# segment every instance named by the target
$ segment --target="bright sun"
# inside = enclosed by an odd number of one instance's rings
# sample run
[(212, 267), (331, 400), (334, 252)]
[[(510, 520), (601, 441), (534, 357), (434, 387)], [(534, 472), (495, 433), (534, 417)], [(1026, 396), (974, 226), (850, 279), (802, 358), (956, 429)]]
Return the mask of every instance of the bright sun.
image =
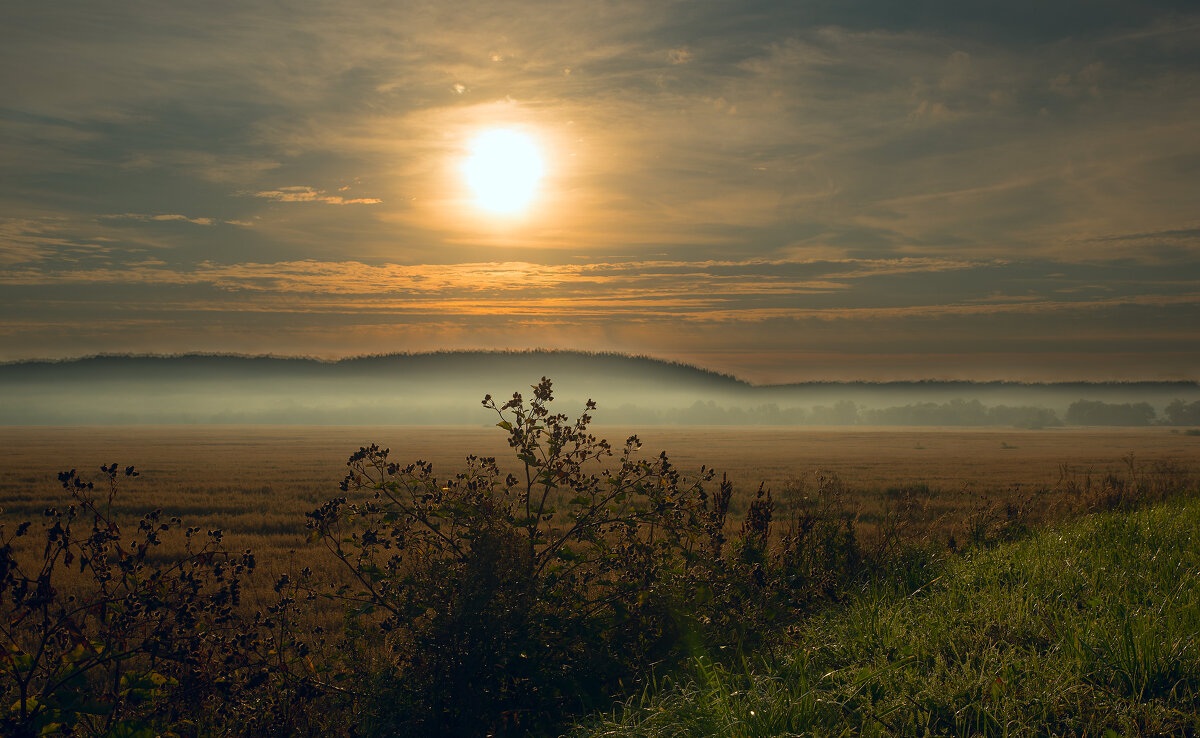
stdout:
[(522, 133), (505, 129), (493, 129), (481, 134), (472, 141), (469, 155), (463, 165), (463, 171), (468, 185), (476, 197), (476, 203), (481, 209), (498, 214), (514, 214), (524, 210), (536, 195), (539, 182), (543, 174), (543, 164), (540, 152), (532, 138)]

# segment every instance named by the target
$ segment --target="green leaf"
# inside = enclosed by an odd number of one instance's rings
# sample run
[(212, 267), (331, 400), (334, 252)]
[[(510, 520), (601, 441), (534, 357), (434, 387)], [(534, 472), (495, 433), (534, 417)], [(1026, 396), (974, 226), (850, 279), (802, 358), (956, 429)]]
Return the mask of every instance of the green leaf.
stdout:
[(99, 715), (106, 715), (111, 713), (115, 708), (114, 703), (103, 702), (93, 699), (85, 702), (80, 706), (75, 709), (75, 712), (82, 714)]
[(568, 547), (564, 545), (556, 552), (556, 556), (563, 561), (572, 561), (580, 557)]
[(154, 738), (157, 734), (152, 728), (139, 721), (133, 720), (128, 721), (121, 721), (114, 725), (107, 734), (110, 738)]

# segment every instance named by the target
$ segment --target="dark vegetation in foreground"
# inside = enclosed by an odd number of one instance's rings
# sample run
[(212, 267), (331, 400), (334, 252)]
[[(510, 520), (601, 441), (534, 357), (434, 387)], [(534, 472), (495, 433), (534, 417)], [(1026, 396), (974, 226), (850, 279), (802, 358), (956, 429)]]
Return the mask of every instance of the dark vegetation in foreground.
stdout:
[(575, 735), (633, 736), (696, 735), (776, 736), (783, 735), (951, 736), (1016, 735), (1097, 736), (1195, 736), (1200, 729), (1200, 508), (1193, 497), (1134, 512), (1096, 514), (1062, 528), (1035, 532), (1028, 539), (960, 557), (921, 561), (900, 576), (878, 579), (843, 607), (832, 608), (791, 630), (779, 645), (764, 653), (721, 661), (702, 656), (606, 715), (576, 728)]
[[(503, 474), (493, 459), (472, 457), (454, 478), (437, 478), (426, 463), (400, 465), (374, 445), (351, 455), (342, 495), (308, 514), (309, 540), (342, 562), (343, 579), (320, 582), (308, 569), (278, 576), (269, 602), (252, 606), (244, 599), (258, 565), (252, 552), (227, 550), (219, 530), (201, 531), (152, 511), (130, 533), (111, 514), (117, 482), (135, 469), (105, 466), (100, 490), (71, 471), (59, 477), (77, 501), (67, 509), (47, 509), (41, 522), (0, 527), (0, 732), (6, 735), (543, 735), (572, 730), (570, 723), (631, 699), (610, 719), (573, 730), (651, 735), (734, 734), (995, 734), (1030, 731), (1099, 735), (1108, 729), (1137, 734), (1195, 734), (1200, 675), (1196, 508), (1161, 508), (1141, 517), (1095, 517), (1065, 532), (1028, 535), (1029, 504), (978, 509), (948, 539), (936, 541), (904, 528), (902, 517), (885, 518), (869, 541), (859, 536), (837, 478), (821, 479), (813, 499), (777, 499), (761, 488), (741, 520), (729, 520), (732, 485), (708, 472), (686, 481), (664, 455), (642, 460), (636, 436), (616, 450), (589, 432), (588, 413), (575, 420), (550, 411), (551, 384), (544, 379), (530, 398), (483, 403), (496, 413), (523, 473)], [(1075, 511), (1127, 510), (1196, 492), (1196, 483), (1175, 466), (1141, 469), (1131, 461), (1129, 478), (1110, 478), (1074, 490)], [(339, 627), (311, 627), (314, 611), (333, 606), (344, 614)]]

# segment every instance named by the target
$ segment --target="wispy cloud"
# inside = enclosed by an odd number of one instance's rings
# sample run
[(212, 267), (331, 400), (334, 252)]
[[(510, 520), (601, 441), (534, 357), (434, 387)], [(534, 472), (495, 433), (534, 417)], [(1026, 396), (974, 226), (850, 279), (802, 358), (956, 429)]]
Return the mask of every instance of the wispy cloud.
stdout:
[(214, 219), (207, 217), (191, 217), (180, 214), (153, 214), (124, 213), (105, 215), (101, 217), (113, 219), (133, 220), (151, 222), (163, 222), (178, 221), (190, 223), (195, 225), (208, 226), (214, 225)]
[(558, 264), (522, 262), (487, 262), (458, 264), (374, 265), (353, 261), (326, 262), (311, 260), (286, 262), (223, 264), (203, 262), (190, 268), (171, 268), (161, 261), (133, 263), (129, 272), (106, 269), (32, 269), (0, 276), (0, 283), (103, 283), (117, 281), (182, 284), (214, 284), (224, 289), (309, 294), (363, 294), (448, 295), (465, 293), (498, 295), (507, 292), (545, 292), (552, 300), (560, 292), (596, 290), (619, 300), (623, 291), (634, 291), (648, 295), (685, 295), (696, 291), (717, 300), (727, 295), (825, 293), (849, 290), (851, 282), (877, 277), (922, 273), (933, 274), (982, 266), (976, 263), (918, 259), (799, 261), (753, 259), (742, 261), (659, 261)]
[(37, 261), (45, 257), (47, 253), (54, 249), (73, 246), (75, 242), (64, 236), (54, 225), (41, 220), (26, 218), (0, 218), (0, 263), (11, 264), (19, 264)]
[[(1004, 315), (1047, 316), (1142, 308), (1177, 309), (1200, 306), (1200, 292), (1168, 268), (1137, 272), (1116, 263), (1102, 272), (1093, 267), (1080, 272), (1064, 263), (1010, 265), (1003, 262), (923, 259), (829, 260), (662, 261), (562, 264), (503, 262), (410, 265), (315, 261), (223, 264), (204, 262), (185, 268), (172, 267), (159, 260), (148, 260), (118, 269), (13, 269), (0, 276), (0, 285), (122, 285), (129, 289), (157, 289), (169, 284), (191, 289), (196, 298), (181, 305), (176, 297), (146, 306), (148, 310), (260, 311), (299, 315), (397, 314), (452, 317), (518, 314), (560, 324), (576, 319), (645, 321), (668, 317), (673, 321), (753, 324), (768, 321), (852, 321), (863, 323), (928, 320), (952, 317), (981, 320)], [(1092, 280), (1102, 275), (1128, 274), (1122, 281), (1110, 280), (1101, 291)], [(223, 296), (220, 302), (201, 296), (214, 292)]]
[(1200, 243), (1200, 228), (1185, 228), (1143, 233), (1121, 234), (1095, 237), (1089, 240), (1096, 242), (1145, 241), (1154, 240), (1185, 240)]
[[(96, 329), (136, 314), (181, 347), (222, 349), (222, 336), (252, 347), (287, 330), (305, 350), (374, 350), (384, 336), (501, 344), (547, 338), (593, 347), (699, 355), (719, 339), (728, 355), (797, 355), (797, 345), (849, 355), (846, 342), (887, 345), (891, 356), (990, 342), (1030, 356), (1058, 347), (1050, 328), (1074, 337), (1079, 355), (1100, 356), (1105, 342), (1139, 341), (1149, 324), (1176, 337), (1147, 350), (1146, 366), (1194, 337), (1193, 285), (1200, 281), (1200, 137), (1200, 14), (1165, 0), (1115, 0), (1079, 13), (1046, 13), (1030, 0), (1003, 8), (944, 0), (898, 6), (885, 0), (811, 4), (610, 0), (553, 12), (528, 0), (454, 0), (428, 5), (348, 0), (336, 7), (232, 3), (219, 16), (189, 3), (156, 7), (65, 0), (7, 7), (0, 62), (6, 95), (0, 116), (0, 276), (8, 325), (44, 323), (66, 345), (95, 350)], [(539, 198), (530, 212), (502, 221), (475, 212), (457, 167), (473, 135), (488, 127), (520, 127), (536, 136), (547, 162)], [(0, 356), (31, 350), (37, 328), (3, 332)]]
[(65, 216), (44, 216), (40, 217), (18, 218), (0, 218), (0, 264), (14, 265), (40, 263), (52, 263), (59, 267), (77, 262), (81, 256), (111, 254), (122, 244), (116, 239)]
[(378, 204), (384, 201), (377, 198), (346, 198), (340, 195), (331, 195), (308, 186), (290, 186), (271, 190), (266, 190), (255, 193), (253, 196), (281, 202), (316, 202), (334, 205), (365, 204)]

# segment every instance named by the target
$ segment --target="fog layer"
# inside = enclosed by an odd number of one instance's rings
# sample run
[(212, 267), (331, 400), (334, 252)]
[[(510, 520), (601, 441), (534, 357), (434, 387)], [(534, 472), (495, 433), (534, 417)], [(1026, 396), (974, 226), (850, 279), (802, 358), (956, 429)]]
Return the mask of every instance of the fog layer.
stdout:
[(0, 423), (9, 425), (172, 424), (180, 423), (474, 425), (495, 422), (479, 404), (486, 393), (504, 399), (548, 376), (554, 381), (557, 410), (576, 415), (589, 397), (599, 404), (594, 420), (601, 424), (672, 425), (926, 425), (1049, 427), (1061, 425), (1200, 425), (1200, 386), (1193, 382), (1115, 383), (830, 382), (755, 386), (731, 376), (659, 360), (613, 354), (533, 351), (529, 352), (457, 352), (359, 357), (330, 362), (311, 359), (205, 355), (161, 356), (106, 356), (54, 362), (23, 362), (0, 365)]

